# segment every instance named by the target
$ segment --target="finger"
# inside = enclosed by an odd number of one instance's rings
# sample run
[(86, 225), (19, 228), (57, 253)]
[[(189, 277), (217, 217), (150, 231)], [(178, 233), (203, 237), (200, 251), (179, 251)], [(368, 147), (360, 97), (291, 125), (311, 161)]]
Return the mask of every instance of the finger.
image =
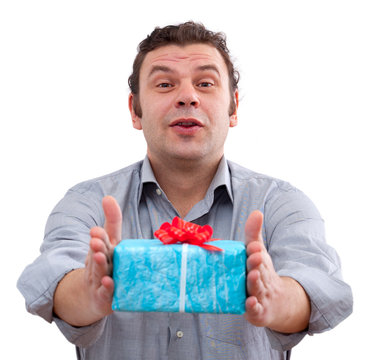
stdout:
[(256, 210), (249, 215), (249, 216), (246, 222), (245, 227), (245, 242), (247, 246), (250, 242), (257, 241), (264, 243), (263, 242), (262, 235), (263, 215), (260, 211)]
[(247, 270), (250, 271), (257, 268), (262, 264), (263, 260), (263, 256), (261, 252), (256, 252), (258, 253), (254, 253), (248, 256), (246, 264), (247, 264)]
[[(247, 288), (247, 292), (249, 295), (253, 295), (253, 290), (255, 290), (255, 286), (254, 285), (256, 281), (257, 281), (259, 277), (259, 272), (256, 270), (252, 270), (254, 271), (250, 271), (247, 276), (247, 283), (246, 281)], [(255, 291), (254, 294), (255, 296)]]
[(96, 285), (96, 286), (100, 286), (103, 277), (109, 275), (109, 266), (107, 258), (102, 252), (98, 252), (93, 254), (93, 261), (92, 272), (93, 280)]
[(121, 238), (122, 214), (119, 206), (117, 202), (113, 197), (109, 196), (105, 196), (102, 202), (103, 208), (105, 215), (105, 223), (104, 227), (109, 237), (110, 243), (115, 246), (120, 242)]
[(248, 257), (249, 256), (256, 253), (261, 253), (264, 249), (264, 244), (258, 241), (252, 241), (250, 242), (249, 242), (246, 249), (247, 253)]
[(263, 326), (264, 308), (262, 304), (258, 302), (257, 298), (253, 296), (247, 298), (245, 304), (245, 316), (247, 320), (256, 326)]
[(107, 290), (111, 296), (113, 295), (114, 287), (114, 280), (109, 276), (105, 276), (104, 278), (103, 276), (101, 283)]
[(92, 238), (90, 241), (90, 249), (87, 256), (86, 267), (88, 271), (88, 278), (89, 282), (93, 284), (99, 288), (102, 277), (110, 274), (111, 270), (111, 266), (110, 261), (109, 252), (105, 244), (102, 239)]
[(263, 306), (259, 303), (257, 298), (255, 296), (251, 296), (247, 298), (246, 301), (245, 306), (246, 304), (246, 310), (249, 314), (250, 315), (254, 315), (261, 313)]
[(112, 274), (112, 259), (113, 247), (106, 232), (103, 228), (99, 227), (95, 227), (90, 230), (90, 234), (92, 238), (90, 242), (90, 248), (93, 253), (103, 253), (106, 259), (108, 265), (107, 274)]
[(107, 302), (111, 302), (114, 290), (114, 283), (112, 278), (108, 276), (104, 276), (101, 280), (101, 285), (98, 290), (98, 295), (102, 301)]
[(266, 291), (265, 285), (263, 281), (262, 280), (261, 275), (259, 270), (252, 270), (252, 271), (248, 273), (247, 280), (247, 291), (249, 295), (253, 295), (254, 296), (260, 301), (261, 301)]
[(90, 231), (90, 235), (92, 239), (94, 238), (98, 239), (103, 242), (108, 250), (110, 251), (111, 247), (109, 237), (106, 232), (104, 228), (97, 226), (95, 227), (93, 227)]
[(100, 278), (97, 274), (97, 266), (96, 262), (94, 258), (95, 253), (90, 249), (87, 256), (85, 264), (85, 279), (88, 285), (88, 286), (97, 288), (100, 284)]
[(101, 252), (105, 253), (109, 252), (110, 244), (108, 239), (107, 242), (100, 238), (94, 237), (92, 237), (89, 244), (90, 245), (90, 249), (94, 252)]
[(266, 284), (270, 284), (275, 279), (277, 275), (275, 271), (273, 263), (271, 258), (267, 251), (261, 252), (262, 256), (262, 260), (261, 265), (257, 268), (260, 272), (261, 276), (261, 280)]

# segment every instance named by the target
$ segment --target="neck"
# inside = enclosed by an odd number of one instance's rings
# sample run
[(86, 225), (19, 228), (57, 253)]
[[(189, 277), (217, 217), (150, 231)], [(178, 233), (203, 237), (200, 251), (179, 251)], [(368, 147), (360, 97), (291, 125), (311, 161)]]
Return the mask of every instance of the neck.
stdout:
[(211, 182), (217, 170), (221, 157), (212, 161), (204, 163), (200, 162), (180, 159), (176, 161), (161, 161), (148, 153), (148, 157), (150, 161), (156, 179), (170, 201), (178, 212), (180, 217), (184, 218), (195, 204), (204, 198)]

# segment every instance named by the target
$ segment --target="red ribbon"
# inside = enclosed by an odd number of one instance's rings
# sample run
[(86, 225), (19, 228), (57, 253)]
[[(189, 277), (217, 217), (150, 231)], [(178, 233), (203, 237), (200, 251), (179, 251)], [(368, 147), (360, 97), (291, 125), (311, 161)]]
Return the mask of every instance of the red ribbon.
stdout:
[(155, 231), (154, 235), (165, 245), (177, 243), (177, 242), (190, 244), (199, 246), (205, 249), (215, 251), (224, 251), (220, 248), (212, 245), (209, 245), (204, 243), (216, 240), (211, 238), (213, 231), (212, 227), (208, 225), (201, 226), (190, 222), (185, 221), (178, 217), (174, 217), (171, 224), (167, 222), (163, 223), (159, 229)]

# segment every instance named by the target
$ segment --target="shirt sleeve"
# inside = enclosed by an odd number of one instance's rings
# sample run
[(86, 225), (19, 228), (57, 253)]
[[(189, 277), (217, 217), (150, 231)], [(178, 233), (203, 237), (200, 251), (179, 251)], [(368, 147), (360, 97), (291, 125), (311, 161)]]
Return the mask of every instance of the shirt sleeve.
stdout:
[(85, 261), (89, 248), (89, 231), (92, 227), (104, 224), (104, 218), (101, 206), (102, 195), (87, 189), (83, 190), (74, 188), (69, 191), (53, 210), (48, 219), (45, 230), (45, 236), (40, 250), (41, 254), (34, 262), (26, 267), (19, 279), (17, 285), (25, 300), (27, 310), (31, 313), (40, 316), (49, 322), (55, 321), (58, 326), (68, 340), (78, 345), (83, 345), (87, 344), (100, 336), (103, 326), (98, 323), (80, 328), (72, 327), (53, 316), (53, 298), (56, 287), (61, 279), (72, 270), (85, 267)]
[(275, 269), (279, 275), (294, 278), (304, 289), (311, 300), (311, 314), (308, 329), (300, 333), (288, 335), (280, 333), (267, 329), (267, 334), (273, 348), (284, 351), (293, 347), (307, 334), (311, 335), (329, 330), (333, 328), (352, 313), (353, 302), (351, 288), (342, 280), (340, 260), (335, 250), (326, 243), (325, 236), (324, 223), (318, 211), (310, 199), (300, 191), (291, 187), (287, 184), (282, 184), (277, 190), (267, 201), (265, 207), (265, 239), (267, 250), (272, 258)]

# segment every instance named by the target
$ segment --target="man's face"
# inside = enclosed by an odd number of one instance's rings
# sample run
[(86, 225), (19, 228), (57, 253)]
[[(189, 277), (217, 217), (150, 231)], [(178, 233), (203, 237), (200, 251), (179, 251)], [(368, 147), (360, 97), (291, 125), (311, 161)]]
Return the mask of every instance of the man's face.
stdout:
[[(223, 154), (225, 141), (229, 127), (235, 126), (237, 122), (236, 113), (229, 115), (231, 97), (229, 91), (229, 78), (225, 63), (221, 55), (214, 47), (204, 44), (192, 44), (183, 47), (172, 45), (161, 47), (148, 53), (145, 58), (140, 70), (140, 85), (139, 100), (142, 113), (141, 117), (136, 115), (132, 107), (134, 96), (130, 94), (129, 103), (133, 124), (136, 129), (142, 129), (147, 143), (148, 155), (151, 160), (167, 161), (174, 160), (218, 161)], [(238, 92), (233, 96), (238, 106)]]

